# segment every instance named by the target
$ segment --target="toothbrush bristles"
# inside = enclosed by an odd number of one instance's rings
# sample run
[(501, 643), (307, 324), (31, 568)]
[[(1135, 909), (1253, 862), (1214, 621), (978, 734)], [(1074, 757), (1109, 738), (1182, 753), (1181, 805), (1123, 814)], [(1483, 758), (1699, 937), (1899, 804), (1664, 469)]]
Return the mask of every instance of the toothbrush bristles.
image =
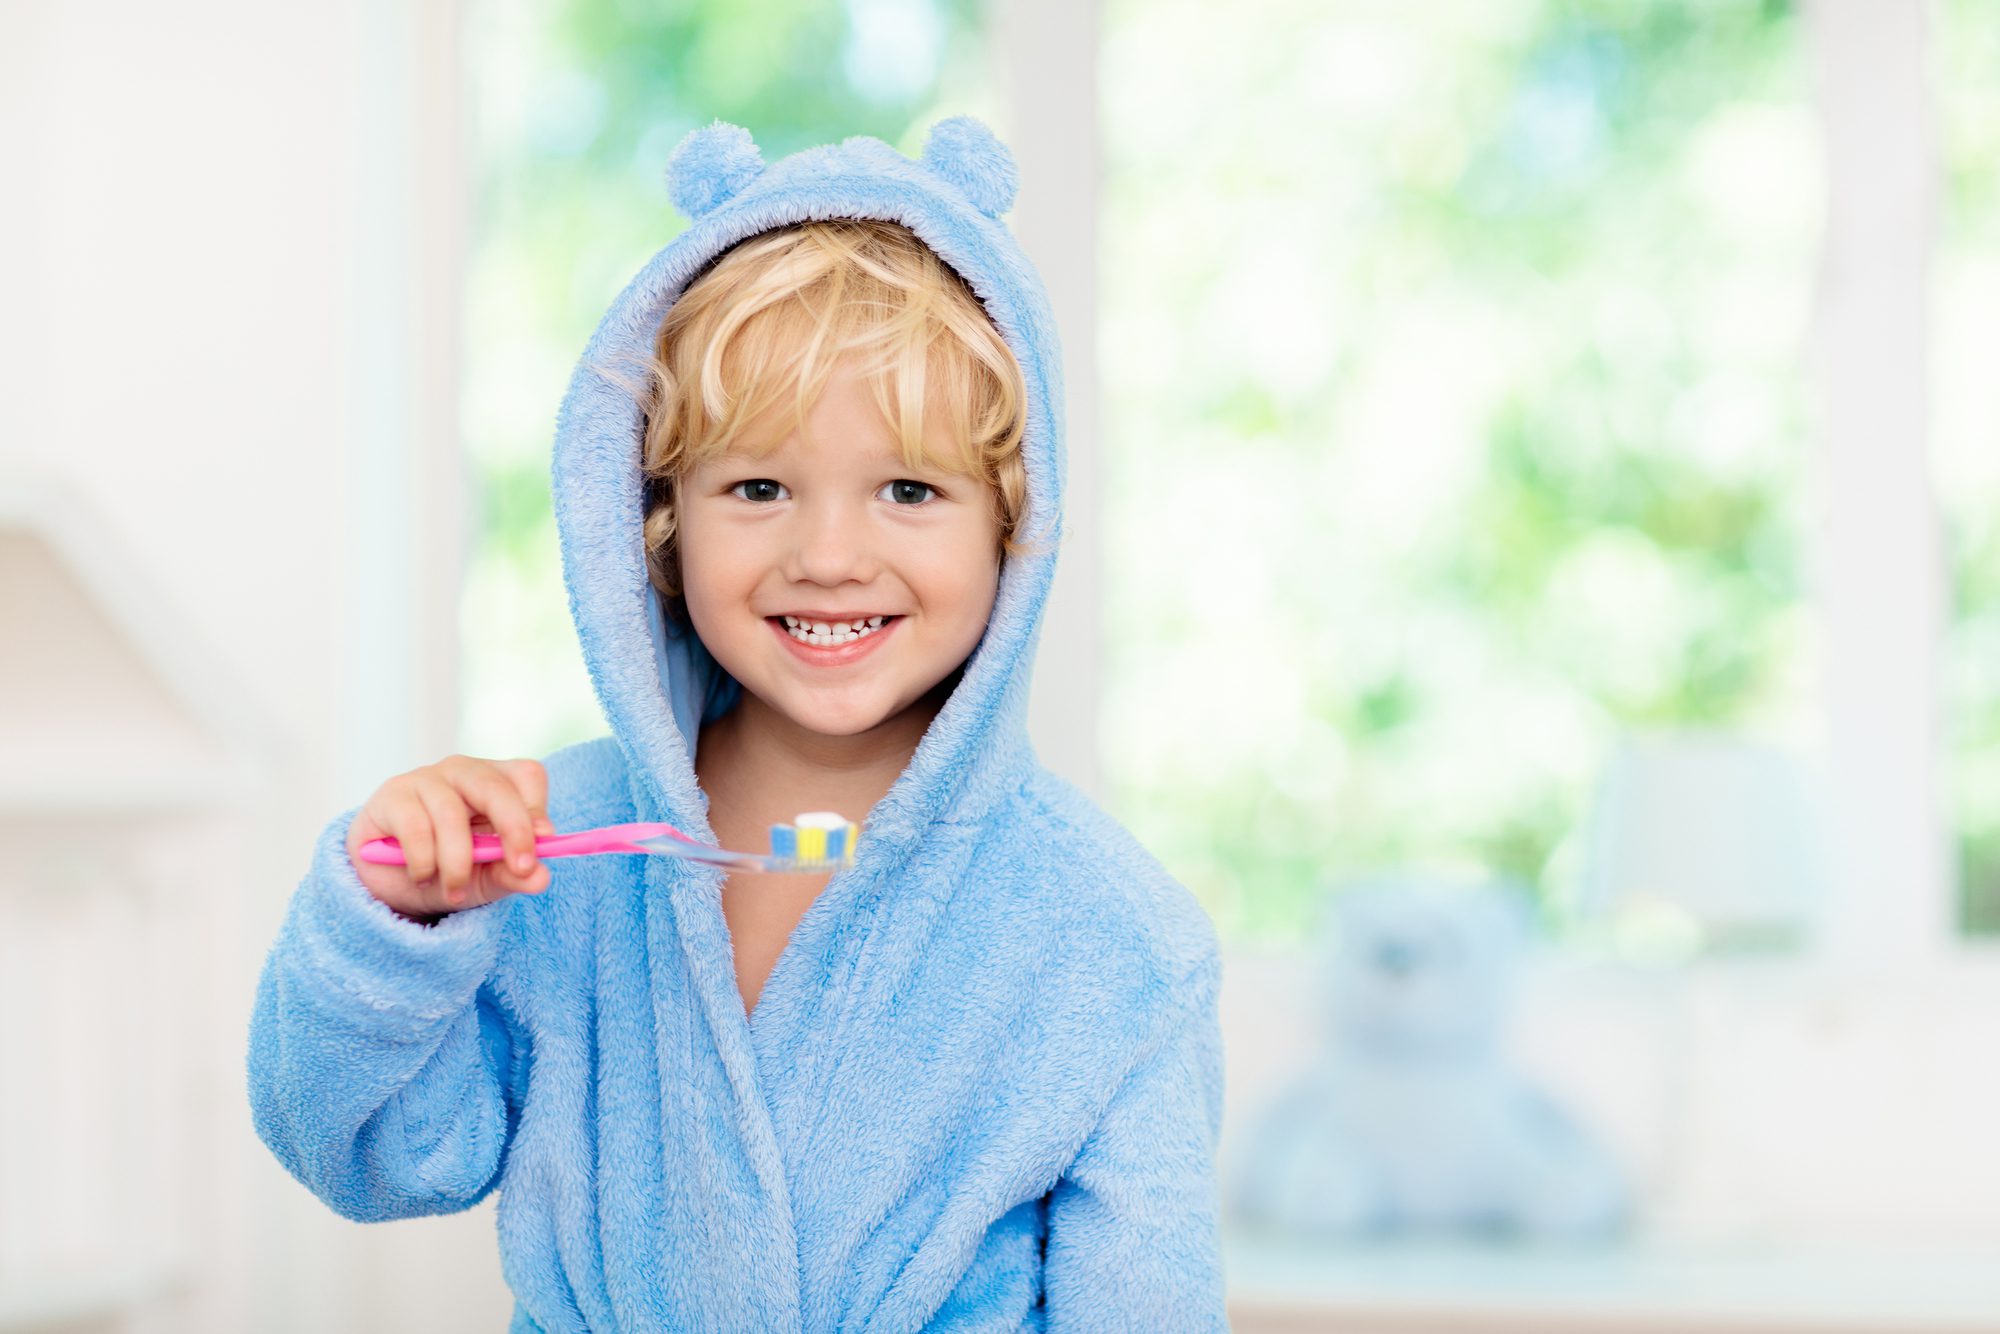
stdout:
[(837, 871), (853, 865), (857, 845), (862, 835), (862, 827), (831, 811), (802, 812), (793, 823), (771, 825), (768, 867), (773, 870), (800, 872)]

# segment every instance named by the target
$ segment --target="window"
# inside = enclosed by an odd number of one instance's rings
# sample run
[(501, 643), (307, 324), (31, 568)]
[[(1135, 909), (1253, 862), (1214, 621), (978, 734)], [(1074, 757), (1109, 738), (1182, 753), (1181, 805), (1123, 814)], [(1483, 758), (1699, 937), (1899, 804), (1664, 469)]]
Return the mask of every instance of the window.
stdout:
[(1121, 817), (1199, 892), (1226, 931), (1293, 933), (1322, 881), (1388, 864), (1491, 868), (1538, 886), (1559, 914), (1580, 822), (1607, 738), (1618, 724), (1717, 727), (1811, 745), (1817, 725), (1812, 617), (1802, 587), (1803, 335), (1809, 320), (1823, 182), (1797, 16), (1780, 4), (1281, 5), (1224, 25), (1201, 3), (1108, 0), (1104, 73), (1107, 151), (1104, 254), (1109, 660), (1102, 745)]

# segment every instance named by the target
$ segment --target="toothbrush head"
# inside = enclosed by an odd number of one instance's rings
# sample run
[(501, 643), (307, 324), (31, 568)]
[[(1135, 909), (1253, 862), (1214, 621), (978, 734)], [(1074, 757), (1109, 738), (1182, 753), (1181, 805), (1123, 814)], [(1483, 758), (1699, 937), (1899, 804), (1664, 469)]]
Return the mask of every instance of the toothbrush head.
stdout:
[(772, 825), (768, 870), (810, 872), (842, 869), (853, 864), (860, 827), (834, 812), (818, 811), (799, 814), (792, 824)]
[(714, 847), (676, 831), (633, 840), (630, 845), (655, 854), (681, 859), (769, 872), (818, 873), (841, 870), (853, 864), (861, 827), (832, 812), (803, 812), (793, 823), (771, 825), (770, 848), (763, 854)]

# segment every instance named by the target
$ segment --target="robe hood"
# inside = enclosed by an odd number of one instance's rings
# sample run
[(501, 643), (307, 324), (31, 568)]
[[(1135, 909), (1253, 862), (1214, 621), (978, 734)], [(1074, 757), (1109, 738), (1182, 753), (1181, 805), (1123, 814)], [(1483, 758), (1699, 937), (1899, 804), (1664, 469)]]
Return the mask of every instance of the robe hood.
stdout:
[(933, 821), (975, 822), (1034, 759), (1024, 724), (1034, 651), (1057, 556), (1065, 469), (1060, 348), (1045, 287), (1001, 218), (1013, 204), (1018, 178), (1012, 154), (983, 123), (968, 115), (935, 122), (916, 160), (867, 135), (809, 148), (767, 165), (747, 129), (719, 121), (686, 135), (665, 170), (672, 200), (691, 222), (641, 269), (605, 312), (574, 372), (559, 415), (552, 465), (555, 514), (569, 604), (597, 697), (630, 769), (637, 819), (666, 821), (708, 840), (714, 837), (692, 763), (701, 722), (728, 710), (741, 694), (693, 631), (670, 623), (649, 580), (644, 547), (643, 406), (628, 386), (677, 295), (722, 252), (759, 232), (809, 220), (849, 217), (895, 221), (907, 227), (967, 281), (1020, 365), (1027, 388), (1023, 452), (1029, 498), (1017, 534), (1033, 551), (1005, 557), (987, 630), (902, 774), (873, 812), (843, 812), (866, 823), (861, 854), (880, 870), (895, 863)]

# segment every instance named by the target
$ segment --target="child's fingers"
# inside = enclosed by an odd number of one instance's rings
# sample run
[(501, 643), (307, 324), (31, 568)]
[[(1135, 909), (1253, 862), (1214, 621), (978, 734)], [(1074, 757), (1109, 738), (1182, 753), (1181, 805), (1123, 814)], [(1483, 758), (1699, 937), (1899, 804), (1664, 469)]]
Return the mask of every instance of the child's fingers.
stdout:
[[(455, 754), (438, 763), (397, 776), (372, 795), (349, 829), (348, 852), (369, 891), (403, 916), (428, 924), (440, 916), (489, 903), (513, 893), (539, 893), (553, 877), (534, 851), (536, 836), (556, 832), (541, 806), (546, 801), (546, 773), (534, 760), (491, 761)], [(396, 838), (403, 852), (402, 866), (362, 863), (356, 851), (363, 842), (382, 835)], [(500, 837), (505, 858), (490, 862), (474, 861), (474, 833), (489, 827)]]
[[(530, 873), (524, 876), (509, 870), (504, 863), (495, 862), (484, 865), (480, 868), (492, 886), (507, 893), (537, 893), (548, 886), (550, 878), (547, 862), (539, 862)], [(499, 894), (488, 894), (488, 899), (497, 898)]]
[(497, 762), (497, 766), (510, 778), (532, 815), (540, 818), (541, 823), (546, 823), (547, 790), (548, 782), (545, 768), (541, 763), (530, 758), (516, 758)]
[(469, 808), (452, 781), (434, 768), (420, 773), (414, 784), (416, 793), (429, 815), (435, 842), (436, 868), (435, 873), (447, 911), (468, 906), (465, 889), (472, 878), (473, 863)]
[(510, 865), (511, 858), (474, 864), (470, 899), (464, 906), (473, 906), (496, 901), (510, 894), (539, 892), (550, 881), (546, 864), (534, 860), (532, 850), (528, 854), (531, 869), (523, 872)]
[(531, 873), (537, 859), (534, 848), (536, 834), (534, 814), (511, 776), (501, 766), (485, 761), (471, 761), (453, 768), (452, 775), (461, 794), (491, 825), (502, 841), (507, 868), (517, 877)]
[(546, 814), (547, 794), (547, 780), (545, 768), (537, 761), (530, 759), (512, 759), (498, 762), (499, 766), (509, 774), (529, 811), (533, 837), (553, 837), (558, 831)]
[(396, 838), (404, 857), (403, 873), (412, 884), (427, 881), (435, 874), (436, 849), (428, 813), (413, 791), (386, 784), (367, 802), (352, 834), (356, 845), (382, 835)]

